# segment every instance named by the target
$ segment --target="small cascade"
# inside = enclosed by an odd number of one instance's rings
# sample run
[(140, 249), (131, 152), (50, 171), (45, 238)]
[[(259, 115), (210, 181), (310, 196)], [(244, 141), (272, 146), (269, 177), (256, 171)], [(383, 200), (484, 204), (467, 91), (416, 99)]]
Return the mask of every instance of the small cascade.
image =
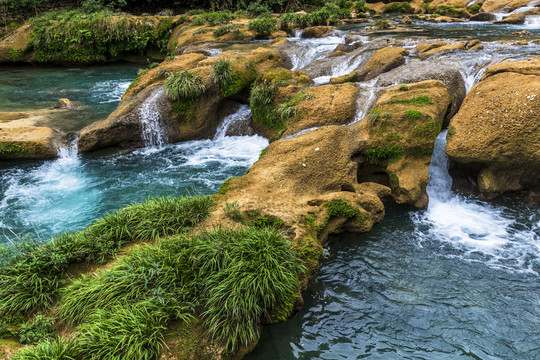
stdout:
[(485, 70), (493, 62), (489, 61), (480, 65), (477, 63), (471, 66), (467, 67), (465, 71), (464, 70), (462, 74), (467, 95), (469, 92), (476, 83), (479, 82)]
[(244, 121), (248, 120), (251, 116), (251, 111), (249, 105), (241, 105), (236, 112), (225, 117), (220, 125), (217, 129), (213, 140), (218, 140), (224, 138), (230, 126), (239, 121)]
[(377, 98), (378, 90), (377, 86), (378, 79), (374, 78), (368, 82), (362, 83), (357, 84), (362, 95), (358, 97), (357, 106), (357, 110), (355, 118), (352, 123), (355, 123), (363, 119), (367, 115), (373, 104)]
[(162, 125), (162, 121), (157, 102), (160, 97), (164, 94), (164, 90), (160, 88), (153, 93), (148, 99), (146, 99), (139, 109), (140, 121), (142, 129), (142, 139), (145, 146), (150, 147), (154, 146), (161, 147), (166, 141), (166, 136)]
[(525, 25), (527, 29), (539, 29), (540, 27), (540, 15), (528, 15), (526, 17), (524, 25)]
[(344, 37), (336, 36), (330, 36), (326, 37), (313, 39), (296, 38), (298, 37), (288, 39), (297, 45), (289, 50), (290, 58), (293, 66), (291, 70), (299, 70), (305, 67), (321, 57), (330, 53), (339, 44), (344, 43)]
[(478, 200), (465, 198), (452, 192), (452, 180), (448, 172), (448, 158), (445, 152), (447, 131), (442, 131), (437, 137), (429, 170), (429, 183), (426, 190), (429, 197), (429, 204), (426, 213), (415, 213), (410, 216), (416, 224), (421, 246), (431, 244), (435, 241), (439, 242), (443, 248), (450, 247), (454, 249), (452, 256), (457, 256), (466, 261), (481, 262), (490, 267), (507, 271), (525, 272), (537, 274), (536, 268), (540, 254), (538, 245), (540, 238), (537, 231), (538, 224), (530, 224), (530, 219), (524, 219), (515, 211), (502, 206), (496, 206)]
[(78, 156), (78, 134), (75, 135), (67, 139), (67, 143), (66, 146), (60, 146), (58, 149), (58, 155), (60, 159), (76, 159)]

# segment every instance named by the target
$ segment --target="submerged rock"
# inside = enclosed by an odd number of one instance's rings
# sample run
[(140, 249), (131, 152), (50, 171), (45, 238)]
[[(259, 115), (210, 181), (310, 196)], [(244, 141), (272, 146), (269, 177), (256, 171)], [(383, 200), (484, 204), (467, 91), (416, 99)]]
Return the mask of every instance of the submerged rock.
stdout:
[(302, 38), (320, 38), (326, 36), (331, 32), (333, 28), (329, 26), (312, 26), (314, 27), (309, 27), (305, 28), (302, 32)]
[(446, 152), (455, 162), (458, 169), (468, 169), (476, 178), (479, 192), (489, 197), (505, 192), (534, 188), (540, 186), (540, 60), (532, 59), (528, 61), (505, 62), (490, 66), (484, 74), (482, 81), (473, 87), (465, 99), (459, 112), (451, 121), (447, 137), (448, 141)]
[(503, 19), (498, 21), (494, 21), (495, 24), (523, 24), (525, 21), (525, 14), (521, 13), (515, 13), (517, 14), (512, 14), (507, 17), (503, 18)]

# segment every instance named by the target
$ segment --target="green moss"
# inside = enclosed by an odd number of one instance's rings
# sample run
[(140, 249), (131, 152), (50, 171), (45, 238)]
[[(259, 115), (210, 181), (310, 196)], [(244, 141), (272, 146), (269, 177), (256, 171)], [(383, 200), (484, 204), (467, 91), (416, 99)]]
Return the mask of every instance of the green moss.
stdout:
[(422, 119), (424, 116), (425, 115), (421, 112), (417, 110), (409, 110), (405, 111), (405, 117), (409, 118), (410, 119)]
[(405, 153), (401, 145), (397, 144), (387, 147), (380, 147), (374, 148), (367, 150), (366, 154), (368, 159), (371, 164), (377, 165), (382, 163), (387, 160), (397, 160), (402, 158)]
[(0, 142), (0, 154), (15, 154), (25, 152), (26, 149), (21, 145), (17, 143), (13, 143)]
[(359, 214), (359, 209), (350, 205), (348, 202), (342, 199), (334, 199), (324, 204), (328, 209), (328, 217), (332, 218), (333, 217), (340, 217), (353, 218)]
[(240, 70), (236, 69), (232, 70), (232, 82), (227, 86), (221, 89), (222, 92), (225, 97), (229, 97), (233, 95), (237, 94), (244, 90), (249, 88), (252, 83), (256, 80), (257, 76), (257, 70), (255, 66), (252, 62), (245, 62), (244, 64), (239, 66)]
[(266, 156), (267, 150), (267, 148), (265, 148), (262, 150), (261, 151), (259, 155), (259, 159), (258, 157), (259, 161), (265, 154)]
[(422, 148), (421, 149), (421, 154), (424, 155), (432, 155), (433, 151), (433, 147), (424, 147)]
[(393, 103), (397, 104), (412, 105), (416, 106), (421, 107), (429, 105), (433, 103), (431, 99), (428, 95), (419, 95), (415, 97), (410, 99), (395, 99), (394, 98)]
[(440, 131), (440, 127), (437, 126), (432, 118), (427, 115), (422, 123), (416, 124), (414, 128), (413, 127), (413, 132), (414, 136), (418, 138), (422, 142), (428, 140), (435, 139)]
[(389, 182), (392, 188), (397, 188), (399, 185), (399, 178), (393, 173), (389, 175)]
[(193, 104), (193, 99), (182, 99), (180, 100), (172, 103), (172, 108), (174, 113), (179, 115), (185, 118), (190, 120), (194, 120), (196, 117), (195, 113), (192, 106)]
[(451, 137), (455, 135), (455, 129), (453, 127), (449, 127), (448, 130), (447, 134), (449, 138), (450, 137)]
[(238, 177), (232, 177), (227, 179), (226, 179), (222, 185), (220, 185), (219, 192), (219, 194), (223, 195), (224, 194), (229, 190), (232, 184), (231, 181), (236, 178)]

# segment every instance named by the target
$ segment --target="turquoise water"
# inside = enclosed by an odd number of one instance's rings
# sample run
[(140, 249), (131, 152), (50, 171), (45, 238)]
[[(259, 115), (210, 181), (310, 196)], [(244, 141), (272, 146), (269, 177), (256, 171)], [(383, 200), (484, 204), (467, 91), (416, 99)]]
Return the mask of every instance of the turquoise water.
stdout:
[(56, 115), (49, 121), (42, 125), (59, 129), (67, 133), (74, 132), (95, 121), (106, 118), (116, 107), (125, 91), (136, 76), (139, 66), (123, 63), (110, 65), (79, 67), (33, 67), (29, 66), (17, 67), (0, 67), (0, 112), (45, 109), (53, 107), (59, 98), (67, 98), (78, 105), (75, 110)]
[(511, 203), (505, 211), (511, 218), (519, 211), (534, 217), (513, 223), (511, 232), (536, 232), (536, 248), (527, 246), (524, 239), (518, 247), (527, 263), (517, 266), (512, 259), (517, 260), (515, 253), (503, 262), (510, 268), (505, 269), (486, 263), (497, 257), (504, 257), (504, 253), (474, 251), (457, 243), (442, 241), (430, 232), (429, 225), (418, 220), (419, 214), (403, 208), (390, 208), (384, 221), (368, 233), (363, 235), (345, 234), (333, 240), (327, 248), (320, 269), (304, 295), (305, 306), (290, 322), (264, 328), (259, 344), (245, 360), (344, 359), (487, 360), (502, 359), (527, 360), (540, 358), (540, 294), (539, 227), (532, 229), (532, 224), (540, 225), (540, 210)]

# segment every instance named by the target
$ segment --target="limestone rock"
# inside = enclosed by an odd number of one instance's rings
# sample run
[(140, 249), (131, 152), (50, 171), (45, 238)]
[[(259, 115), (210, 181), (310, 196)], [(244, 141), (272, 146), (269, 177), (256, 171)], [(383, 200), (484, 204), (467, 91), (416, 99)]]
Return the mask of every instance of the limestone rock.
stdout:
[(61, 98), (57, 100), (57, 105), (56, 103), (55, 108), (66, 109), (73, 109), (75, 106), (69, 99), (65, 98)]
[(496, 16), (493, 14), (486, 12), (480, 12), (480, 13), (472, 15), (471, 14), (470, 21), (487, 22), (496, 20)]
[[(472, 168), (477, 174), (478, 190), (488, 196), (515, 190), (529, 189), (540, 185), (540, 75), (531, 74), (529, 60), (521, 67), (518, 61), (513, 67), (503, 63), (495, 65), (482, 81), (473, 87), (465, 99), (459, 112), (451, 121), (448, 135), (447, 154), (455, 161), (458, 168)], [(506, 68), (520, 70), (524, 69), (523, 73), (500, 70)]]
[(27, 62), (31, 59), (32, 55), (26, 54), (23, 53), (25, 48), (27, 47), (30, 41), (31, 36), (33, 29), (32, 25), (28, 24), (22, 26), (4, 38), (0, 40), (0, 63), (7, 62), (12, 62), (25, 61)]
[(483, 73), (482, 80), (483, 80), (493, 75), (504, 72), (509, 72), (516, 73), (524, 75), (533, 75), (540, 76), (540, 57), (534, 58), (522, 61), (506, 61), (489, 66)]
[(58, 155), (58, 145), (60, 141), (60, 133), (50, 128), (42, 127), (15, 127), (11, 128), (0, 128), (0, 160), (15, 160), (38, 159), (55, 159)]
[(480, 40), (476, 39), (472, 40), (471, 40), (466, 43), (465, 47), (468, 49), (470, 49), (480, 44), (481, 43)]
[(425, 51), (420, 54), (420, 59), (424, 59), (432, 55), (437, 54), (441, 55), (444, 54), (458, 50), (461, 50), (465, 48), (465, 43), (457, 43), (455, 44), (450, 44), (442, 46), (436, 47), (432, 49)]
[(358, 88), (352, 84), (344, 84), (342, 85), (324, 85), (310, 88), (305, 90), (303, 94), (307, 95), (307, 99), (299, 102), (297, 106), (298, 111), (297, 115), (288, 127), (283, 136), (286, 137), (305, 129), (327, 125), (351, 123), (354, 118), (356, 111), (356, 101), (358, 94)]
[(451, 97), (442, 81), (430, 80), (407, 85), (407, 91), (398, 85), (385, 90), (378, 99), (369, 115), (359, 123), (360, 131), (369, 135), (368, 147), (364, 151), (365, 157), (359, 172), (359, 177), (366, 181), (380, 179), (380, 174), (386, 174), (387, 181), (392, 190), (392, 196), (396, 202), (411, 204), (423, 209), (427, 206), (428, 198), (425, 190), (429, 179), (428, 170), (435, 139), (440, 131), (446, 114), (451, 103)]
[(368, 61), (357, 70), (349, 74), (331, 79), (331, 84), (338, 84), (346, 82), (367, 81), (374, 78), (380, 74), (388, 71), (405, 63), (405, 56), (408, 55), (408, 51), (401, 47), (385, 47), (374, 52)]
[(447, 44), (441, 41), (437, 41), (435, 42), (425, 43), (421, 43), (416, 46), (415, 49), (419, 52), (417, 53), (422, 53), (428, 51), (432, 49), (438, 48), (446, 45)]
[(401, 23), (404, 24), (412, 24), (412, 22), (409, 16), (406, 15), (405, 14), (401, 20)]
[(313, 27), (309, 27), (305, 28), (302, 32), (302, 38), (319, 38), (323, 37), (327, 35), (332, 31), (332, 27), (328, 26), (315, 26)]
[(443, 82), (448, 90), (452, 98), (452, 104), (450, 110), (445, 119), (445, 124), (447, 124), (451, 118), (458, 110), (466, 94), (465, 84), (461, 74), (462, 68), (456, 63), (450, 60), (436, 58), (427, 60), (411, 59), (408, 63), (379, 76), (378, 86), (389, 86), (395, 84), (409, 84), (427, 80), (439, 80)]
[(512, 14), (507, 17), (503, 18), (502, 20), (496, 21), (493, 23), (498, 24), (523, 24), (525, 21), (525, 14), (521, 13), (516, 13), (518, 14)]

